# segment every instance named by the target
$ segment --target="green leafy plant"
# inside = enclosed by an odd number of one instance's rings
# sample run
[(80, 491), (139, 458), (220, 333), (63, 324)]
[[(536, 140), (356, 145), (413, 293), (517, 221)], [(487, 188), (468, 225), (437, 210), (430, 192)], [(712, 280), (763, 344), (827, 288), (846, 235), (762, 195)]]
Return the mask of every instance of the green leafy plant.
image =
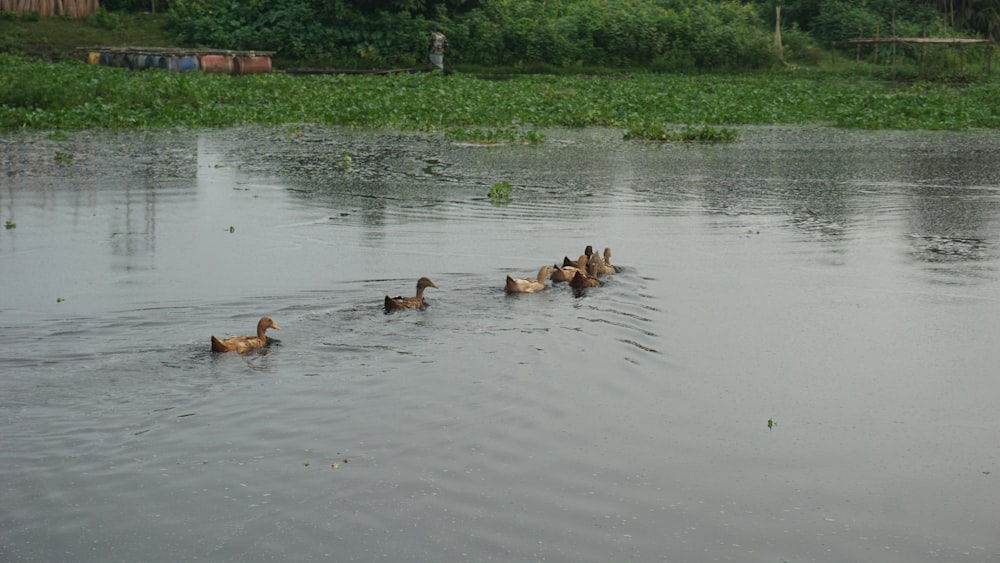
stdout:
[(506, 181), (501, 181), (492, 186), (488, 194), (491, 201), (495, 204), (509, 202), (512, 188), (511, 184)]
[(353, 160), (348, 152), (344, 152), (339, 162), (339, 166), (342, 170), (347, 171), (351, 170), (353, 166)]
[(62, 164), (67, 164), (72, 162), (75, 156), (71, 153), (57, 150), (55, 153), (55, 162)]
[[(737, 133), (730, 125), (826, 124), (838, 127), (880, 129), (1000, 129), (1000, 80), (957, 83), (919, 82), (895, 83), (850, 72), (850, 81), (837, 76), (792, 74), (575, 76), (519, 75), (496, 81), (457, 72), (442, 81), (424, 73), (377, 76), (317, 76), (276, 73), (233, 77), (216, 73), (124, 72), (119, 69), (76, 62), (53, 63), (0, 53), (0, 129), (54, 130), (213, 127), (315, 123), (321, 125), (409, 131), (442, 132), (452, 139), (478, 143), (539, 143), (544, 128), (597, 126), (626, 129), (626, 138), (712, 142), (736, 141)], [(699, 123), (668, 129), (663, 123)], [(448, 111), (441, 111), (440, 99), (448, 99)]]
[(12, 221), (8, 220), (5, 223), (5, 229), (10, 230), (16, 228), (16, 223)]

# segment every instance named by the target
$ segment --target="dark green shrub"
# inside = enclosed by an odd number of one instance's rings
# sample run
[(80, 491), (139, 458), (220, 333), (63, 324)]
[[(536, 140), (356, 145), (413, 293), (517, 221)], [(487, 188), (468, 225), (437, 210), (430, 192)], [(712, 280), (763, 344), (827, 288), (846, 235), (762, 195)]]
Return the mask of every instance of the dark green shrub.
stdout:
[(87, 21), (96, 27), (112, 31), (119, 29), (123, 24), (123, 18), (121, 14), (116, 12), (110, 12), (100, 6), (97, 11), (87, 17)]

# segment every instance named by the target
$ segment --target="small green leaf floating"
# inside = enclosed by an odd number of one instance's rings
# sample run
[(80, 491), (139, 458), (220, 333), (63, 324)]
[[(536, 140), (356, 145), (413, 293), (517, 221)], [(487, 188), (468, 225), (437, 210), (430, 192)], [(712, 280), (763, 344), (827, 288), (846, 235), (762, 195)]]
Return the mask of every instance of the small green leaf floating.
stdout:
[(505, 181), (501, 181), (493, 185), (488, 194), (490, 198), (494, 203), (505, 202), (510, 200), (510, 194), (512, 187), (510, 183)]
[(230, 226), (228, 230), (229, 230), (230, 233), (234, 233), (235, 232), (235, 228), (234, 226)]
[(348, 152), (344, 152), (341, 159), (339, 164), (342, 170), (350, 170), (353, 165), (353, 160)]
[(778, 425), (777, 424), (773, 419), (774, 418), (769, 418), (771, 419), (768, 419), (767, 423), (769, 430)]
[(9, 220), (8, 219), (5, 223), (5, 228), (8, 230), (16, 228), (16, 223)]
[(65, 299), (61, 297), (57, 297), (56, 301), (58, 302), (56, 303), (60, 303), (64, 301), (65, 301)]

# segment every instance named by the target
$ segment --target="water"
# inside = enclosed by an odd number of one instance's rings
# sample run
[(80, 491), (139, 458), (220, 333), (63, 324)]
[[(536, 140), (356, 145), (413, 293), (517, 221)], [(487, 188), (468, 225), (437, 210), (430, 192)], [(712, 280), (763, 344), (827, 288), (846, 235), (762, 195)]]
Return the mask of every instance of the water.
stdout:
[[(998, 561), (1000, 386), (995, 367), (1000, 363), (1000, 135), (994, 132), (860, 132), (815, 128), (747, 128), (735, 145), (662, 145), (623, 142), (618, 131), (548, 131), (543, 146), (469, 147), (432, 136), (299, 128), (7, 135), (0, 142), (0, 220), (17, 224), (0, 232), (0, 385), (0, 559), (7, 561), (288, 561)], [(504, 276), (532, 276), (541, 265), (577, 257), (588, 244), (611, 247), (622, 272), (581, 296), (562, 286), (534, 295), (504, 296)], [(209, 335), (249, 334), (263, 314), (282, 325), (271, 348), (242, 356), (210, 354)], [(426, 311), (383, 314), (383, 295), (410, 294), (422, 274), (435, 280)], [(501, 180), (514, 185), (510, 203), (494, 205), (486, 195)]]

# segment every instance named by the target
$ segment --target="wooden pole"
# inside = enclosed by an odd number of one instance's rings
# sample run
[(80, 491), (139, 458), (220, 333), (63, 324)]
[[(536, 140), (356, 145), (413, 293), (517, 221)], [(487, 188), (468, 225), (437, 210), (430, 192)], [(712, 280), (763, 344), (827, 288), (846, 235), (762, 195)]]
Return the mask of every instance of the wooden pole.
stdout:
[[(856, 51), (856, 66), (860, 66), (860, 57), (861, 45), (860, 42), (857, 46)], [(859, 40), (863, 38), (863, 29), (859, 27), (859, 33), (858, 38)]]
[[(874, 65), (877, 66), (878, 64), (878, 48), (877, 43), (874, 49)], [(880, 38), (880, 24), (877, 24), (876, 27), (876, 37), (875, 35), (876, 40)]]
[(785, 62), (783, 56), (783, 48), (781, 36), (781, 28), (780, 24), (781, 10), (781, 5), (776, 5), (776, 16), (775, 39), (774, 37), (776, 51), (778, 55), (779, 60), (783, 65)]
[[(892, 65), (895, 70), (896, 67), (896, 62), (897, 58), (896, 49), (896, 45), (895, 40), (891, 45), (890, 53), (892, 58)], [(896, 29), (895, 31), (896, 15), (895, 10), (892, 11), (891, 30), (891, 35), (894, 40), (896, 37)]]

